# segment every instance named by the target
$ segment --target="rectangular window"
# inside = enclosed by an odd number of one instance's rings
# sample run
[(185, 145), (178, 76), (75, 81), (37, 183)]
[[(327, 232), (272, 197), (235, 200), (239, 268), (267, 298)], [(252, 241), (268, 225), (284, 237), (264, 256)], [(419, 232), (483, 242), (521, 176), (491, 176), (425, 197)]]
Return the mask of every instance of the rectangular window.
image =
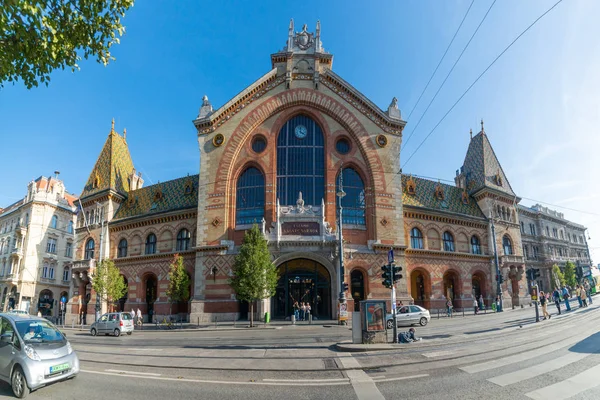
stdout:
[(67, 257), (72, 257), (72, 244), (71, 242), (67, 242), (66, 244), (65, 255)]
[(526, 244), (524, 247), (523, 245), (523, 250), (525, 258), (528, 259), (529, 259), (528, 248), (528, 247)]
[(538, 251), (539, 251), (537, 246), (533, 246), (533, 253), (534, 259), (537, 259), (538, 257)]
[(54, 274), (55, 268), (54, 270), (54, 265), (51, 265), (49, 271), (49, 279), (54, 279)]
[(554, 238), (558, 238), (558, 232), (556, 228), (553, 228), (553, 236)]
[(530, 231), (531, 235), (535, 235), (536, 233), (535, 229), (535, 225), (533, 224), (529, 224)]
[(550, 227), (546, 226), (546, 236), (550, 236), (550, 233), (549, 228)]
[(43, 267), (42, 274), (42, 278), (47, 278), (48, 276), (48, 264), (44, 264)]
[(46, 251), (49, 253), (55, 254), (56, 252), (56, 248), (57, 240), (53, 238), (49, 238), (47, 242), (47, 247)]

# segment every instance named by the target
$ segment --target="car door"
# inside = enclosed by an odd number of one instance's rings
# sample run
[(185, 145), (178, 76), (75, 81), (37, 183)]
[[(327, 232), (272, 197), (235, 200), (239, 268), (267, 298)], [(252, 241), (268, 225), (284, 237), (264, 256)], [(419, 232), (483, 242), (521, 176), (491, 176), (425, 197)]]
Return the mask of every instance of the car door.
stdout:
[(14, 333), (14, 330), (9, 320), (3, 317), (0, 317), (0, 337), (10, 338), (10, 340), (0, 340), (0, 375), (5, 379), (9, 377), (10, 370), (10, 366), (13, 360), (15, 351), (13, 345), (11, 344)]
[(410, 324), (410, 318), (409, 307), (407, 306), (403, 306), (398, 309), (397, 316), (397, 321), (398, 325), (402, 325), (405, 326)]
[(107, 326), (108, 318), (108, 314), (103, 314), (98, 321), (97, 325), (97, 329), (98, 333), (103, 333), (107, 332)]
[(107, 327), (107, 332), (110, 333), (114, 332), (115, 328), (119, 327), (119, 321), (118, 314), (114, 313), (110, 313), (108, 318)]
[(410, 320), (411, 324), (414, 324), (419, 323), (421, 316), (421, 311), (418, 307), (414, 306), (410, 306)]

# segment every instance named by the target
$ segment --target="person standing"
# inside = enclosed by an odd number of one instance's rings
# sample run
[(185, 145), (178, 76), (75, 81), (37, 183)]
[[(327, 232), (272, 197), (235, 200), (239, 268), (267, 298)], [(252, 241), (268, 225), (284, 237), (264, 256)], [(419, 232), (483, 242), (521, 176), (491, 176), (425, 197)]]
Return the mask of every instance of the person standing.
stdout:
[(552, 318), (551, 317), (547, 310), (547, 300), (545, 295), (543, 291), (540, 291), (540, 297), (539, 295), (540, 301), (540, 305), (541, 305), (544, 318), (544, 320), (548, 319)]
[(447, 315), (448, 317), (452, 317), (452, 310), (453, 306), (452, 301), (450, 297), (449, 296), (446, 303), (447, 311)]
[(581, 290), (581, 286), (579, 285), (577, 285), (576, 290), (576, 294), (578, 301), (580, 309), (583, 306), (582, 301)]
[(580, 295), (583, 308), (588, 306), (587, 301), (587, 294), (583, 287), (584, 286), (581, 286), (581, 290)]
[(570, 299), (570, 295), (569, 291), (566, 286), (563, 286), (562, 290), (562, 294), (563, 298), (565, 301), (566, 311), (571, 311), (569, 299)]
[(479, 306), (476, 298), (473, 299), (473, 303), (474, 311), (475, 315), (478, 314), (478, 310)]
[(311, 307), (310, 303), (306, 303), (306, 312), (307, 320), (311, 319), (310, 318), (311, 311)]
[(304, 302), (302, 302), (301, 305), (301, 321), (304, 321), (306, 316), (306, 306)]
[(561, 301), (560, 293), (558, 289), (559, 288), (556, 288), (553, 293), (553, 298), (558, 311), (559, 316), (561, 313), (560, 303)]
[(584, 288), (586, 292), (587, 296), (587, 297), (589, 304), (593, 304), (591, 294), (591, 290), (590, 285), (587, 279), (584, 282)]
[(137, 323), (140, 327), (141, 326), (143, 322), (142, 319), (142, 314), (140, 309), (138, 307), (137, 312)]

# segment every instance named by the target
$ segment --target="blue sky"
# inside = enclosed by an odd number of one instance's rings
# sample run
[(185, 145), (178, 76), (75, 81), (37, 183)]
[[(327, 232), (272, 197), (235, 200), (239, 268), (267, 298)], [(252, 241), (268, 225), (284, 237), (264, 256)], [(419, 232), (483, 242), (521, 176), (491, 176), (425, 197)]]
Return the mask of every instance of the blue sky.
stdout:
[[(470, 4), (470, 0), (452, 1), (416, 1), (256, 2), (138, 1), (125, 17), (126, 34), (112, 53), (118, 59), (107, 67), (88, 61), (81, 62), (81, 72), (55, 71), (49, 88), (26, 89), (20, 85), (7, 85), (0, 93), (0, 117), (1, 163), (8, 176), (0, 193), (0, 207), (24, 197), (27, 181), (59, 169), (70, 193), (80, 193), (105, 140), (114, 116), (119, 133), (125, 128), (134, 163), (149, 184), (198, 172), (199, 161), (195, 129), (191, 121), (196, 117), (204, 93), (217, 108), (270, 69), (270, 55), (284, 47), (290, 17), (295, 19), (297, 31), (306, 22), (312, 32), (317, 19), (321, 19), (323, 47), (334, 55), (334, 70), (383, 109), (395, 95), (406, 119)], [(600, 135), (596, 134), (600, 121), (600, 41), (600, 28), (595, 17), (600, 15), (600, 1), (565, 0), (524, 36), (486, 73), (404, 168), (404, 172), (451, 180), (463, 161), (469, 139), (469, 129), (480, 131), (479, 119), (484, 118), (486, 130), (514, 190), (528, 206), (538, 200), (587, 213), (559, 209), (566, 217), (589, 227), (590, 245), (596, 263), (600, 262), (600, 211), (595, 207), (600, 199), (600, 163), (595, 159), (600, 148)], [(520, 32), (556, 1), (498, 0), (458, 65), (402, 152), (405, 161), (463, 91)], [(435, 78), (408, 122), (405, 132), (405, 141), (446, 74), (493, 1), (477, 0)]]

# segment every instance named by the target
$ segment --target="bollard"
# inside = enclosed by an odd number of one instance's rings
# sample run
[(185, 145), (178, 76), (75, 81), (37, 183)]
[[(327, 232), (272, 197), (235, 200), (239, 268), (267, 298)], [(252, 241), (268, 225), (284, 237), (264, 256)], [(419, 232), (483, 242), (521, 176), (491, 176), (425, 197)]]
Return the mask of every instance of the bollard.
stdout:
[(219, 316), (215, 315), (215, 329), (218, 329), (218, 317)]
[(308, 319), (309, 325), (312, 324), (312, 314), (309, 314), (308, 317), (309, 317)]
[(199, 329), (199, 316), (197, 319), (197, 325)]
[(465, 316), (464, 311), (464, 306), (462, 310), (463, 316), (464, 317)]
[(437, 312), (438, 316), (437, 314), (438, 321), (440, 318), (440, 309), (437, 309), (438, 313)]
[(291, 324), (294, 325), (295, 325), (296, 319), (295, 320), (295, 315), (292, 315), (291, 318)]

